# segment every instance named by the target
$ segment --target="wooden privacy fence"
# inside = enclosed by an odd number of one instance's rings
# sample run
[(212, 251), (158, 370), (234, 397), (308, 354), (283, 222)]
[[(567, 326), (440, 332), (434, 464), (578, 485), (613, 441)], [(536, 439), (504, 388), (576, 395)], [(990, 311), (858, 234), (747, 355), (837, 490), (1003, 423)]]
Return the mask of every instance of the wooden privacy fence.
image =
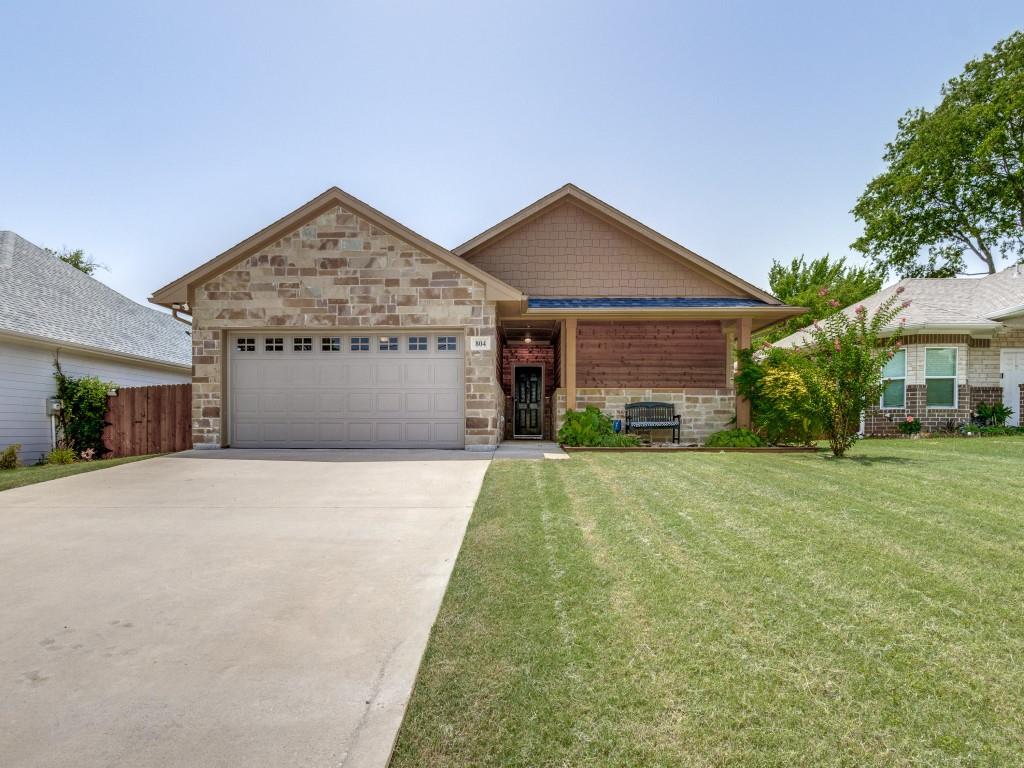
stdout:
[(108, 397), (108, 408), (103, 438), (109, 457), (118, 457), (180, 451), (192, 448), (191, 421), (192, 409), (190, 384), (119, 388), (117, 395)]

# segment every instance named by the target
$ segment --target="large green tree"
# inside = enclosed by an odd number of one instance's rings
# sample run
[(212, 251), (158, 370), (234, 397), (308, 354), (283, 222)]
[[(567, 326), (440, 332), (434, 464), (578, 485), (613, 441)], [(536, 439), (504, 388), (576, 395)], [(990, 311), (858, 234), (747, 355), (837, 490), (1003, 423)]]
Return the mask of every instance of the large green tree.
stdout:
[(995, 272), (1001, 259), (1024, 256), (1024, 33), (1018, 31), (999, 43), (988, 54), (967, 64), (963, 73), (942, 86), (940, 104), (932, 110), (912, 109), (899, 120), (897, 135), (885, 152), (886, 170), (870, 182), (851, 212), (864, 224), (864, 232), (852, 247), (901, 277), (950, 276), (976, 271)]
[(772, 293), (789, 305), (807, 307), (809, 311), (771, 328), (758, 338), (773, 342), (809, 325), (814, 321), (825, 318), (842, 308), (851, 305), (880, 290), (884, 277), (884, 270), (871, 266), (848, 266), (845, 258), (834, 258), (826, 256), (808, 261), (802, 256), (795, 258), (787, 265), (774, 260), (769, 272), (769, 282)]

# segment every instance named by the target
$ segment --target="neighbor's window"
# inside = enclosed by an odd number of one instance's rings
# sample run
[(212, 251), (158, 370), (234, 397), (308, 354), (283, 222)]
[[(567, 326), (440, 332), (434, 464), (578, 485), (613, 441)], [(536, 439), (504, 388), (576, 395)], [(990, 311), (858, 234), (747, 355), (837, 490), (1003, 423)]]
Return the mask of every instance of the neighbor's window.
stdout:
[(255, 338), (238, 338), (236, 341), (236, 351), (243, 352), (254, 352), (256, 348), (256, 342)]
[(943, 408), (955, 408), (957, 404), (957, 388), (956, 383), (957, 361), (957, 348), (928, 348), (926, 352), (925, 374), (926, 382), (926, 402), (928, 407)]
[(408, 339), (408, 347), (409, 351), (427, 351), (428, 347), (428, 337), (424, 336), (410, 336)]
[(298, 352), (311, 352), (313, 349), (313, 342), (312, 337), (295, 337), (293, 340), (293, 351)]
[(352, 337), (350, 341), (350, 347), (351, 351), (369, 351), (369, 337)]
[(341, 352), (341, 337), (321, 337), (321, 350), (324, 352)]
[(882, 377), (885, 382), (885, 388), (883, 392), (881, 403), (881, 408), (905, 408), (906, 358), (906, 349), (901, 349), (896, 351), (894, 355), (883, 368)]
[(284, 350), (283, 337), (267, 337), (264, 339), (265, 343), (265, 351), (270, 352), (280, 352)]
[(378, 338), (379, 346), (379, 351), (398, 351), (399, 347), (398, 337), (394, 336), (382, 336)]
[(437, 336), (437, 347), (438, 351), (457, 351), (457, 340), (455, 336)]

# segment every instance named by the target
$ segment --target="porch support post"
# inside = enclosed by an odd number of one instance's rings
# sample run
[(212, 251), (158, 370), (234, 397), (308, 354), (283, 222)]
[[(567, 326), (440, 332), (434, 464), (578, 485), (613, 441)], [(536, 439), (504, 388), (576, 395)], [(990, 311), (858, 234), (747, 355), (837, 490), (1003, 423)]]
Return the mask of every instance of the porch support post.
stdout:
[[(751, 425), (751, 405), (748, 399), (738, 394), (736, 395), (736, 423), (738, 428), (746, 429), (750, 429)], [(751, 319), (748, 317), (738, 319), (736, 324), (737, 342), (738, 349), (749, 349), (751, 345)]]
[(577, 322), (576, 318), (568, 318), (564, 321), (563, 336), (564, 340), (563, 345), (564, 356), (562, 363), (563, 368), (567, 410), (576, 410), (576, 348)]

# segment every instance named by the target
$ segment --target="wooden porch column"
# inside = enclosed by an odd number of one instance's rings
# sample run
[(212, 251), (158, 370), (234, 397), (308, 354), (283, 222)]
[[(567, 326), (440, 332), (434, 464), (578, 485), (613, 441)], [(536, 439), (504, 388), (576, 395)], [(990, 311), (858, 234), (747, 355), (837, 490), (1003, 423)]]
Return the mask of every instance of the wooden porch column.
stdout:
[[(751, 425), (751, 404), (746, 398), (737, 394), (736, 399), (736, 424), (738, 428), (746, 429), (750, 429)], [(751, 345), (751, 319), (747, 317), (738, 319), (736, 324), (737, 344), (738, 349), (749, 349)]]
[(576, 410), (576, 350), (577, 322), (576, 318), (567, 318), (563, 323), (563, 352), (562, 365), (566, 398), (566, 409)]

